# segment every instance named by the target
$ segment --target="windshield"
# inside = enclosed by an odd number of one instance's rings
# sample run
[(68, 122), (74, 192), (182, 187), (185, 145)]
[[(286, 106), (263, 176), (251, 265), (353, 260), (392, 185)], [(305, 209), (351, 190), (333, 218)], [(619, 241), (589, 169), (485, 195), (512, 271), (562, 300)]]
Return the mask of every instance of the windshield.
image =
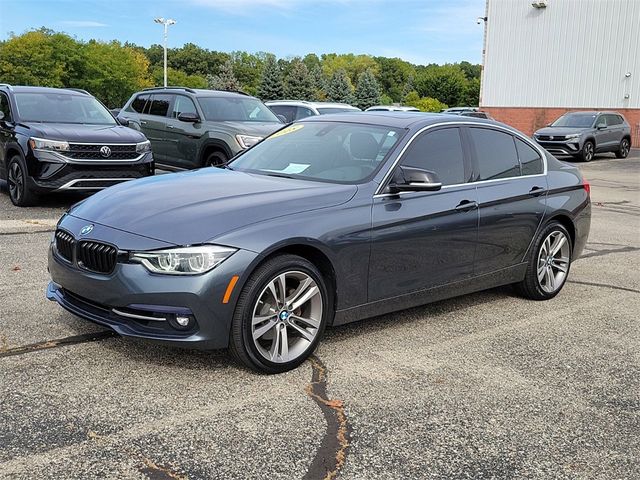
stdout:
[(591, 127), (597, 115), (595, 114), (579, 114), (574, 113), (570, 114), (566, 114), (562, 116), (550, 125), (556, 127), (566, 127), (587, 128)]
[(329, 114), (345, 112), (355, 112), (360, 111), (359, 109), (346, 107), (320, 107), (322, 108), (317, 108), (319, 114), (323, 115), (324, 114)]
[(42, 93), (30, 92), (28, 93), (15, 93), (15, 99), (20, 120), (26, 122), (36, 122), (59, 123), (105, 125), (117, 125), (116, 121), (109, 112), (101, 103), (91, 96), (62, 93)]
[(247, 97), (199, 97), (198, 101), (202, 109), (206, 119), (212, 121), (231, 121), (254, 122), (266, 122), (281, 123), (274, 113), (261, 102), (255, 98)]
[(341, 183), (357, 183), (372, 175), (378, 168), (387, 154), (398, 141), (401, 135), (401, 130), (371, 125), (329, 122), (295, 123), (275, 133), (241, 155), (230, 164), (232, 169), (271, 175)]

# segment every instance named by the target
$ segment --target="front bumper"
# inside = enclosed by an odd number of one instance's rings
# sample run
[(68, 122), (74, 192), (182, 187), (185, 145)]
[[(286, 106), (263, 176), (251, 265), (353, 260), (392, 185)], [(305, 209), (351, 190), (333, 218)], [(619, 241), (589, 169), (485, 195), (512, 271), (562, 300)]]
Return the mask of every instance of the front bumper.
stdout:
[(581, 151), (582, 147), (578, 138), (574, 140), (558, 141), (548, 141), (536, 140), (538, 144), (548, 151), (550, 153), (554, 155), (567, 156), (571, 156), (578, 155)]
[[(47, 289), (47, 298), (77, 316), (112, 329), (121, 335), (158, 341), (164, 343), (192, 348), (213, 349), (228, 347), (229, 331), (236, 301), (250, 266), (257, 257), (255, 253), (243, 250), (238, 251), (211, 271), (202, 275), (184, 276), (159, 275), (148, 272), (145, 267), (139, 264), (118, 263), (111, 274), (100, 274), (84, 270), (60, 257), (52, 243), (49, 249), (48, 264), (52, 280)], [(167, 321), (139, 318), (135, 317), (168, 317), (173, 311), (192, 315), (195, 321), (191, 328), (184, 330), (176, 329)], [(98, 240), (120, 245), (113, 238), (118, 236), (117, 230), (102, 226), (96, 225), (94, 231), (98, 230), (106, 238)], [(235, 274), (240, 277), (227, 304), (222, 302), (230, 280)], [(121, 243), (132, 244), (132, 234), (121, 234)], [(158, 248), (154, 243), (147, 248)], [(64, 227), (73, 231), (68, 224)], [(141, 241), (136, 238), (133, 243)]]

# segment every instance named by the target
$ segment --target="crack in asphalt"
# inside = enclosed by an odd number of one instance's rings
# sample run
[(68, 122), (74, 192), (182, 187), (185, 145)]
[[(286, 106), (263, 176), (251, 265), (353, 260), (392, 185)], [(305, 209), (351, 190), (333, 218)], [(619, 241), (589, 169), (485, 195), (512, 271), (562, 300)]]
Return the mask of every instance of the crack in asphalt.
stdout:
[(635, 293), (639, 293), (640, 295), (640, 290), (630, 288), (626, 287), (615, 286), (615, 285), (601, 283), (572, 280), (567, 280), (568, 283), (580, 284), (581, 285), (592, 286), (604, 288), (608, 288), (618, 290), (630, 292)]
[(302, 480), (334, 480), (338, 476), (340, 469), (344, 466), (351, 441), (352, 429), (348, 421), (342, 400), (329, 400), (327, 393), (327, 368), (317, 356), (313, 355), (309, 358), (312, 368), (312, 378), (310, 383), (306, 388), (307, 393), (321, 409), (327, 423), (327, 429), (320, 446), (307, 472)]
[(601, 244), (606, 245), (617, 246), (621, 248), (606, 248), (599, 250), (592, 248), (588, 245), (584, 249), (591, 252), (581, 255), (576, 261), (583, 259), (604, 256), (615, 253), (626, 253), (631, 252), (640, 251), (640, 248), (626, 245), (608, 244)]
[(25, 354), (43, 350), (77, 344), (97, 341), (118, 336), (114, 331), (100, 331), (94, 333), (72, 336), (59, 339), (51, 340), (10, 348), (9, 349), (5, 337), (0, 344), (0, 358)]

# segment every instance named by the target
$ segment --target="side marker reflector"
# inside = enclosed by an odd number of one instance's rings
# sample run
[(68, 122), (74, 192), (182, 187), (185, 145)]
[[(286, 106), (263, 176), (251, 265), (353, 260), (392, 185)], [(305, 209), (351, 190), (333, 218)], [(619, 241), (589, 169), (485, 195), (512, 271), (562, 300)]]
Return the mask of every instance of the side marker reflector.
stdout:
[(224, 295), (222, 303), (226, 305), (229, 301), (234, 288), (239, 278), (239, 276), (238, 275), (234, 275), (230, 280)]

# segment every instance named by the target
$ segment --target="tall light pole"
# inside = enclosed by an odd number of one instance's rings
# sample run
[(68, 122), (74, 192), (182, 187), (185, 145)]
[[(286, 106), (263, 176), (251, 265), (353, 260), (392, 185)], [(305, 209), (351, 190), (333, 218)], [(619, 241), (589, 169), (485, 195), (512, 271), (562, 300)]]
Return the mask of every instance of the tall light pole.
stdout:
[(163, 45), (164, 55), (164, 87), (167, 87), (167, 45), (168, 27), (176, 23), (176, 21), (172, 19), (165, 19), (160, 17), (154, 19), (154, 23), (162, 24), (164, 27), (164, 41)]

